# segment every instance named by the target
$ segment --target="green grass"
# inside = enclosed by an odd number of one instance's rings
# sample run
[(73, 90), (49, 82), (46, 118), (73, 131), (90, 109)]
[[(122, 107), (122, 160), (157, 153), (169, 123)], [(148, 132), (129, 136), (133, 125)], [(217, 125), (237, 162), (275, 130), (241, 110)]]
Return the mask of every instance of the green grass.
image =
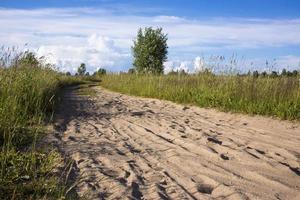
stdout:
[(78, 95), (86, 96), (95, 97), (96, 95), (96, 91), (90, 87), (97, 85), (97, 84), (92, 83), (94, 84), (86, 83), (88, 84), (84, 84), (80, 85), (78, 89), (76, 90)]
[(251, 76), (222, 75), (218, 76), (210, 74), (190, 75), (173, 75), (147, 76), (123, 74), (121, 75), (109, 75), (103, 76), (101, 85), (106, 88), (115, 91), (132, 95), (169, 100), (178, 103), (191, 104), (203, 107), (211, 107), (226, 111), (273, 116), (283, 119), (300, 120), (300, 84), (299, 77), (278, 77), (274, 78), (268, 77), (261, 77), (255, 78)]
[(82, 83), (82, 79), (69, 76), (65, 76), (40, 63), (21, 65), (12, 65), (4, 67), (0, 64), (0, 162), (0, 199), (56, 199), (65, 198), (66, 186), (61, 177), (55, 173), (58, 167), (63, 161), (58, 152), (40, 149), (35, 148), (37, 140), (43, 136), (46, 132), (44, 126), (47, 121), (51, 118), (57, 97), (58, 92), (63, 86)]

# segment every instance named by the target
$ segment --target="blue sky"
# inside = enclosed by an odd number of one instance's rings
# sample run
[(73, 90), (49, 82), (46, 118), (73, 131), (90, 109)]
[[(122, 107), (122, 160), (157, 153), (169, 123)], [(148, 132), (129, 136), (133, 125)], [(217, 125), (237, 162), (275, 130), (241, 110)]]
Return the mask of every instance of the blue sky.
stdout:
[[(169, 60), (165, 64), (166, 70), (175, 69), (185, 69), (191, 72), (218, 64), (221, 69), (234, 68), (235, 70), (246, 71), (255, 69), (264, 70), (279, 70), (284, 67), (290, 69), (300, 69), (300, 1), (296, 0), (174, 0), (170, 1), (156, 0), (126, 0), (122, 1), (112, 0), (46, 0), (42, 1), (34, 0), (0, 0), (0, 22), (2, 26), (0, 34), (0, 44), (8, 46), (14, 45), (22, 47), (25, 43), (39, 55), (46, 57), (48, 61), (54, 63), (63, 71), (74, 71), (80, 62), (87, 63), (89, 71), (93, 71), (100, 67), (104, 67), (112, 71), (126, 70), (131, 66), (132, 58), (130, 48), (138, 28), (147, 26), (162, 27), (169, 36)], [(233, 66), (228, 66), (233, 57), (239, 61)], [(226, 61), (217, 61), (218, 55), (225, 56)], [(265, 65), (267, 59), (269, 66)]]
[[(214, 17), (218, 16), (227, 17), (252, 17), (283, 18), (292, 18), (300, 16), (300, 2), (297, 0), (170, 0), (122, 0), (124, 1), (116, 0), (45, 0), (41, 1), (35, 0), (2, 0), (0, 3), (1, 7), (20, 8), (36, 8), (55, 7), (53, 8), (62, 7), (108, 7), (106, 8), (117, 6), (133, 7), (140, 8), (147, 7), (158, 8), (154, 12), (166, 15), (177, 15), (179, 10), (181, 16), (190, 17)], [(142, 14), (148, 14), (141, 11), (139, 12)]]

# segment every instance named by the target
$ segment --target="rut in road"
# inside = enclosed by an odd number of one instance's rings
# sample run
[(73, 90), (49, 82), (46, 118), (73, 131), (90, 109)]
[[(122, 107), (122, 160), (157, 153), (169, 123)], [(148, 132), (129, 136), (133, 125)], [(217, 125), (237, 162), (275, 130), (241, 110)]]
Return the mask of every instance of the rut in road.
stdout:
[(259, 117), (254, 117), (224, 113), (213, 110), (194, 107), (187, 107), (164, 101), (127, 96), (105, 90), (98, 87), (92, 87), (97, 93), (96, 97), (78, 96), (75, 88), (70, 88), (65, 92), (63, 100), (56, 118), (55, 126), (60, 140), (59, 148), (65, 155), (75, 160), (78, 170), (77, 177), (79, 181), (76, 187), (77, 194), (84, 199), (252, 199), (296, 199), (300, 197), (300, 124)]

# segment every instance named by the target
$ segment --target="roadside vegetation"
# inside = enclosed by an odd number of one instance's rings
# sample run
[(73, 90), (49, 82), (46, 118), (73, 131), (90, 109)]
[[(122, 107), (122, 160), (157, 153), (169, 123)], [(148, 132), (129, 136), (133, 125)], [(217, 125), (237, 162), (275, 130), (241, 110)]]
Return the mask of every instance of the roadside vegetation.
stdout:
[(64, 177), (57, 173), (58, 166), (62, 164), (63, 160), (58, 152), (50, 149), (46, 150), (37, 148), (36, 145), (38, 140), (46, 134), (45, 124), (51, 120), (58, 93), (61, 88), (67, 85), (78, 84), (83, 82), (81, 78), (64, 75), (53, 70), (53, 66), (44, 63), (43, 60), (37, 58), (34, 54), (29, 52), (19, 53), (14, 49), (8, 49), (3, 47), (0, 54), (0, 149), (0, 199), (57, 199), (64, 198), (66, 193), (66, 189)]
[(273, 116), (283, 119), (300, 120), (300, 76), (281, 76), (273, 77), (269, 76), (261, 77), (255, 77), (252, 75), (241, 76), (233, 75), (217, 75), (202, 73), (195, 75), (139, 75), (137, 74), (107, 75), (102, 78), (101, 85), (106, 88), (115, 91), (132, 95), (162, 99), (180, 103), (196, 105), (202, 107), (208, 107), (217, 108), (223, 111), (239, 112), (251, 114), (255, 114)]
[[(103, 76), (101, 85), (104, 87), (119, 92), (133, 95), (163, 99), (173, 101), (179, 103), (191, 104), (203, 107), (211, 107), (226, 111), (273, 116), (283, 119), (300, 120), (300, 77), (298, 71), (295, 70), (291, 72), (284, 69), (280, 74), (275, 71), (258, 73), (258, 71), (249, 72), (248, 74), (239, 74), (230, 72), (226, 73), (211, 73), (214, 66), (210, 66), (195, 74), (189, 74), (183, 71), (173, 71), (166, 75), (163, 74), (164, 71), (162, 63), (167, 59), (167, 37), (160, 28), (155, 30), (150, 27), (138, 31), (137, 37), (132, 48), (134, 57), (134, 68), (129, 69), (128, 73), (112, 74)], [(231, 63), (237, 62), (232, 59)], [(157, 52), (161, 53), (157, 57)]]

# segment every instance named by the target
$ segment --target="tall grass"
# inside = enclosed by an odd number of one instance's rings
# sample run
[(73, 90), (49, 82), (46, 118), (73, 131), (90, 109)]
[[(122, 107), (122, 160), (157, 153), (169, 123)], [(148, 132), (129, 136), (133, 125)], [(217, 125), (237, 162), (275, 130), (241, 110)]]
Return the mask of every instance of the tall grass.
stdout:
[(0, 60), (0, 144), (0, 199), (38, 199), (47, 198), (56, 199), (63, 197), (64, 193), (59, 180), (54, 174), (54, 170), (61, 161), (59, 154), (56, 151), (46, 152), (40, 149), (36, 149), (35, 145), (38, 138), (45, 133), (44, 126), (45, 120), (53, 111), (57, 94), (59, 90), (62, 86), (81, 82), (80, 80), (70, 77), (64, 76), (58, 73), (38, 59), (32, 54), (27, 52), (13, 55), (2, 52)]
[(217, 108), (224, 111), (240, 112), (244, 113), (274, 116), (284, 119), (300, 119), (300, 84), (299, 77), (289, 77), (283, 76), (274, 78), (270, 77), (261, 77), (229, 75), (216, 75), (203, 73), (199, 75), (170, 75), (152, 76), (130, 75), (126, 74), (118, 75), (107, 75), (102, 78), (102, 86), (109, 89), (127, 94), (168, 100), (179, 103), (191, 104), (203, 107), (210, 107)]

